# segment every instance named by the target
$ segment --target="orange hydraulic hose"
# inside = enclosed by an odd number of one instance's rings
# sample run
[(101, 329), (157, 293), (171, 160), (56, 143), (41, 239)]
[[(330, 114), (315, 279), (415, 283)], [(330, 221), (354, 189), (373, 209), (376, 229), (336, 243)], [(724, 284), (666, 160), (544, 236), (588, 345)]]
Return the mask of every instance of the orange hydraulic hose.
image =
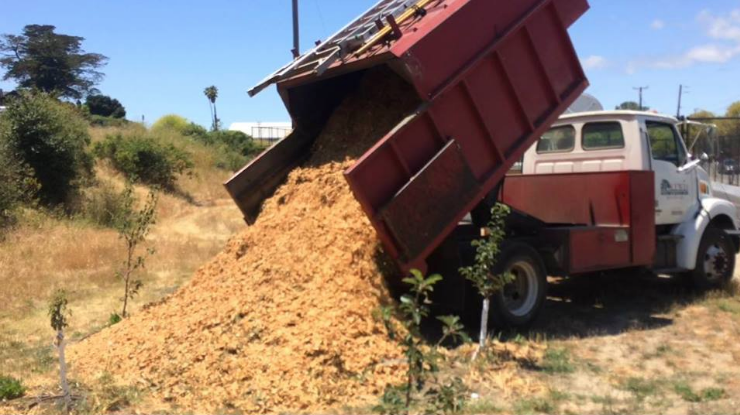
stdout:
[[(386, 26), (368, 40), (355, 54), (358, 56), (364, 53), (381, 41), (386, 36), (391, 33), (393, 29), (389, 26)], [(414, 15), (418, 9), (421, 9), (436, 0), (420, 0), (416, 5), (408, 9), (396, 19), (396, 20), (399, 25)]]

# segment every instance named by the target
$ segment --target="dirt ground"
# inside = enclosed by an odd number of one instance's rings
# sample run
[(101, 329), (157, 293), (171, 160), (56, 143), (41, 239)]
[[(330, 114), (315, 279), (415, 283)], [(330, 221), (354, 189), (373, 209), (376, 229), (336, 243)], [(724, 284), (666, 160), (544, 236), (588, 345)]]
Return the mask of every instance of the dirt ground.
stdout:
[[(470, 347), (450, 351), (450, 371), (463, 376), (471, 389), (471, 398), (465, 410), (468, 414), (509, 413), (607, 414), (611, 413), (664, 414), (740, 414), (740, 298), (726, 293), (712, 293), (700, 296), (684, 289), (680, 282), (669, 278), (630, 273), (564, 280), (552, 279), (548, 299), (540, 318), (529, 332), (502, 333), (496, 344), (497, 355), (474, 365), (469, 365)], [(50, 347), (38, 347), (42, 342), (38, 335), (22, 329), (25, 320), (12, 322), (5, 319), (1, 325), (5, 341), (2, 348), (27, 342), (32, 348), (22, 369), (9, 354), (3, 354), (2, 371), (17, 376), (22, 373), (29, 387), (29, 395), (53, 393), (55, 389), (55, 369), (54, 356)], [(103, 387), (108, 395), (100, 399), (124, 399), (128, 406), (116, 410), (128, 413), (161, 413), (163, 406), (147, 398), (147, 391)], [(202, 221), (206, 221), (214, 209), (230, 209), (223, 200), (210, 207), (179, 215), (178, 223), (191, 224), (196, 231), (179, 237), (193, 238)], [(27, 412), (30, 398), (0, 404), (0, 413)], [(326, 413), (370, 413), (370, 406), (344, 407), (327, 408)], [(54, 413), (54, 408), (33, 408), (33, 412)], [(522, 358), (521, 349), (531, 349), (532, 353)], [(163, 287), (160, 295), (175, 288)], [(518, 351), (507, 356), (506, 349)]]
[(671, 278), (635, 272), (568, 279), (552, 279), (548, 299), (540, 318), (529, 332), (505, 333), (502, 337), (506, 342), (543, 344), (546, 350), (536, 363), (524, 362), (517, 365), (517, 378), (529, 385), (530, 394), (517, 396), (507, 392), (508, 386), (485, 382), (471, 383), (477, 396), (468, 407), (468, 413), (567, 413), (589, 414), (622, 413), (678, 414), (705, 413), (740, 414), (740, 301), (734, 292), (716, 292), (700, 296), (685, 289), (681, 282)]

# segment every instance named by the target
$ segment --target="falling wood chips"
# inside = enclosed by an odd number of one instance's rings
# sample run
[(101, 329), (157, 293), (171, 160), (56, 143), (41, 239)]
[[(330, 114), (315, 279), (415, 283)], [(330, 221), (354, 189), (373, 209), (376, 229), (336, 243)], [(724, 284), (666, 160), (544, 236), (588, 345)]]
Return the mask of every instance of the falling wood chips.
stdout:
[(283, 186), (266, 203), (257, 223), (230, 241), (224, 252), (197, 272), (192, 281), (158, 305), (153, 306), (69, 349), (74, 377), (91, 380), (108, 371), (119, 381), (151, 391), (154, 399), (196, 412), (212, 412), (233, 407), (247, 412), (320, 411), (330, 407), (365, 403), (375, 400), (387, 383), (401, 381), (404, 368), (397, 363), (403, 352), (386, 338), (382, 324), (373, 318), (373, 312), (388, 299), (376, 259), (378, 244), (375, 232), (350, 191), (342, 174), (355, 160), (418, 105), (409, 86), (386, 70), (370, 71), (361, 84), (336, 111), (316, 141), (310, 160), (292, 172)]

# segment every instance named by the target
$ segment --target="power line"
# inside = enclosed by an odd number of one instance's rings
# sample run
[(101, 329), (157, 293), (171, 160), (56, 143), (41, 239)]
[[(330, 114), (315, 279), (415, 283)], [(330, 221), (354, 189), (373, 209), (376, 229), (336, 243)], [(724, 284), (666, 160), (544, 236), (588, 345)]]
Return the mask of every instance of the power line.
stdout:
[(327, 34), (327, 27), (326, 27), (322, 11), (320, 6), (318, 2), (318, 0), (314, 0), (314, 4), (317, 11), (322, 28), (323, 31), (322, 36), (326, 36)]

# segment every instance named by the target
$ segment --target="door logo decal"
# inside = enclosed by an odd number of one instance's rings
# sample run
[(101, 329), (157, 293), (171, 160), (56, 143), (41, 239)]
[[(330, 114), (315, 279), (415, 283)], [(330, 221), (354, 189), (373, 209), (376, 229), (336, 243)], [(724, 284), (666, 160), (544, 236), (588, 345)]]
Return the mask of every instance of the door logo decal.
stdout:
[(661, 184), (661, 195), (668, 196), (675, 196), (688, 195), (689, 193), (688, 185), (684, 184), (672, 184), (667, 180), (663, 180)]

